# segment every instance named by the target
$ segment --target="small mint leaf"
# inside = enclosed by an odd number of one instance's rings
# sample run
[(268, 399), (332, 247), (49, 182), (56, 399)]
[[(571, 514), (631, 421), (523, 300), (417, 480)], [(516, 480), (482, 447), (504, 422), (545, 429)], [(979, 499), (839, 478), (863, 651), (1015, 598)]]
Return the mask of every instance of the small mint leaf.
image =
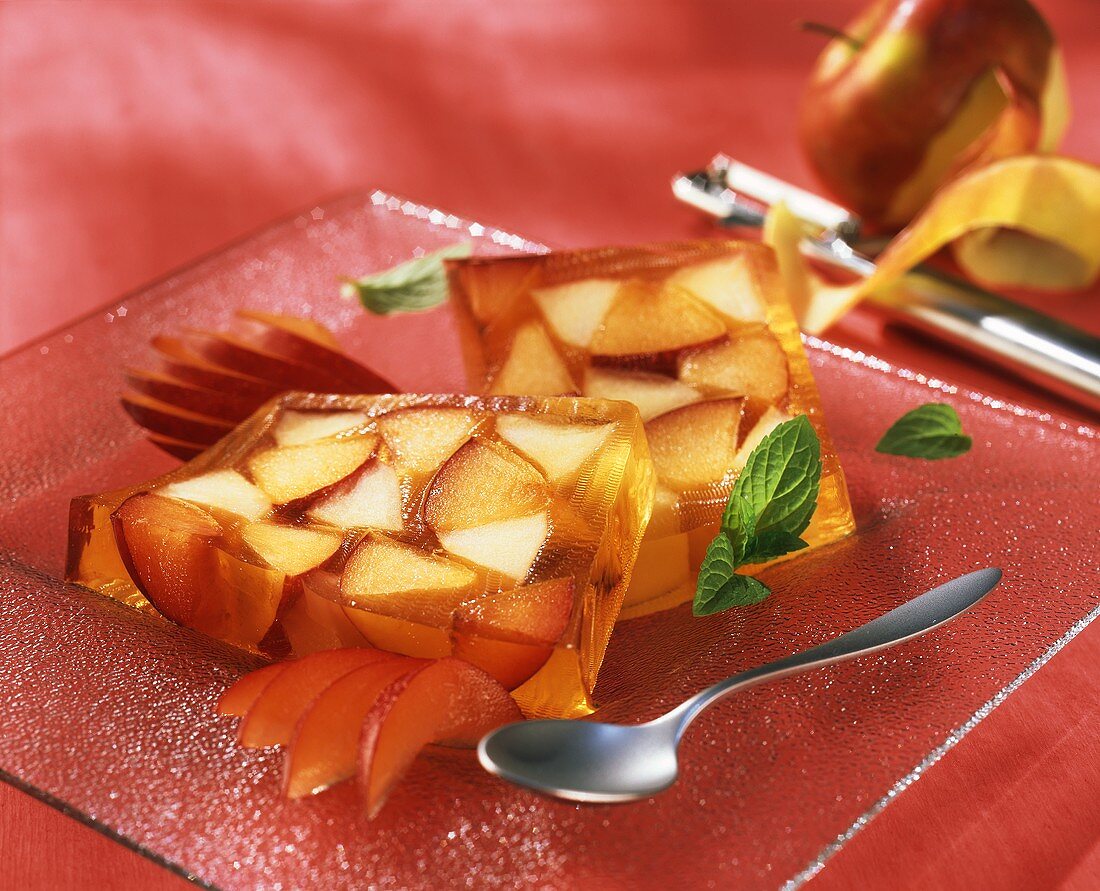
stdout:
[(346, 282), (340, 291), (347, 299), (358, 299), (367, 310), (377, 315), (428, 310), (446, 301), (448, 292), (443, 260), (468, 256), (472, 250), (469, 242), (449, 246), (433, 253), (409, 260), (382, 272)]
[(876, 451), (886, 454), (930, 460), (956, 457), (969, 451), (972, 445), (972, 438), (963, 434), (960, 420), (955, 410), (947, 404), (927, 403), (906, 413), (889, 428), (876, 446)]
[(710, 544), (699, 572), (696, 595), (693, 604), (693, 615), (700, 616), (715, 614), (733, 606), (743, 606), (759, 602), (767, 597), (770, 591), (764, 584), (751, 577), (735, 574), (732, 547), (726, 535), (720, 533)]
[(808, 547), (807, 543), (796, 535), (792, 535), (782, 530), (772, 530), (762, 535), (754, 537), (742, 560), (744, 564), (757, 563), (763, 563), (776, 558)]
[(813, 427), (805, 416), (799, 416), (778, 426), (754, 448), (735, 484), (731, 499), (744, 502), (755, 518), (752, 533), (758, 539), (778, 529), (796, 538), (805, 530), (816, 507), (821, 473), (820, 444)]
[(751, 547), (754, 534), (756, 518), (752, 511), (751, 505), (744, 499), (735, 499), (731, 498), (724, 513), (721, 526), (721, 530), (731, 543), (733, 564), (735, 567), (745, 562), (745, 556)]

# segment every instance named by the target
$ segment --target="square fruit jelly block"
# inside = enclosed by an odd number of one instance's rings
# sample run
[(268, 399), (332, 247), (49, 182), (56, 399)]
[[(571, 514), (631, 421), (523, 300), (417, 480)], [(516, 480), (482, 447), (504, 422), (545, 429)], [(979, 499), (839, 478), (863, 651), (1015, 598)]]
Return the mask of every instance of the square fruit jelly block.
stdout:
[(811, 546), (831, 542), (852, 532), (854, 524), (843, 474), (826, 429), (818, 395), (771, 248), (754, 243), (709, 241), (557, 252), (538, 256), (448, 262), (449, 283), (459, 312), (465, 358), (472, 385), (493, 394), (572, 394), (630, 401), (640, 409), (658, 477), (654, 509), (624, 603), (623, 618), (671, 607), (693, 597), (697, 570), (735, 480), (753, 447), (777, 424), (797, 414), (808, 415), (822, 442), (823, 473), (818, 507), (805, 537)]
[(621, 402), (570, 397), (354, 396), (288, 394), (268, 404), (218, 444), (172, 473), (141, 485), (72, 501), (67, 578), (242, 648), (278, 657), (348, 646), (373, 646), (421, 658), (457, 655), (483, 668), (507, 686), (528, 715), (569, 716), (588, 713), (593, 687), (652, 505), (655, 475), (638, 411)]

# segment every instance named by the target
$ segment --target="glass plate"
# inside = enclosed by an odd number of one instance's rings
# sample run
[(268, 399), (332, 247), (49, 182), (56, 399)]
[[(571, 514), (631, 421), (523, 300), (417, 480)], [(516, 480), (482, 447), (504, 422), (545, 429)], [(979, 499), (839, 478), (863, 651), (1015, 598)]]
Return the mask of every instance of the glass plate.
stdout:
[[(684, 744), (681, 781), (651, 801), (619, 806), (577, 806), (538, 797), (483, 774), (471, 752), (431, 751), (420, 759), (376, 821), (364, 820), (349, 784), (305, 802), (279, 798), (279, 753), (240, 750), (233, 743), (235, 721), (214, 716), (213, 704), (224, 687), (254, 663), (249, 657), (60, 581), (69, 497), (149, 478), (174, 462), (145, 443), (115, 401), (123, 366), (149, 362), (149, 336), (183, 326), (220, 326), (242, 305), (313, 315), (333, 327), (352, 351), (407, 390), (462, 390), (462, 367), (448, 310), (381, 320), (335, 298), (341, 276), (361, 274), (456, 240), (472, 239), (481, 253), (542, 249), (537, 243), (377, 193), (342, 198), (247, 239), (10, 356), (0, 364), (4, 467), (0, 491), (0, 770), (12, 782), (200, 883), (227, 888), (500, 885), (632, 887), (636, 885), (773, 887), (798, 884), (1096, 615), (1096, 499), (1081, 495), (1100, 490), (1098, 432), (992, 400), (817, 340), (808, 343), (830, 426), (846, 469), (861, 532), (849, 540), (766, 571), (775, 595), (762, 604), (706, 619), (693, 619), (686, 607), (619, 625), (598, 690), (606, 719), (643, 720), (730, 673), (823, 640), (955, 575), (991, 564), (1005, 569), (1005, 581), (979, 608), (925, 638), (880, 655), (751, 690), (721, 704), (698, 721)], [(877, 455), (872, 445), (900, 412), (930, 399), (954, 404), (976, 445), (963, 459), (930, 463)]]

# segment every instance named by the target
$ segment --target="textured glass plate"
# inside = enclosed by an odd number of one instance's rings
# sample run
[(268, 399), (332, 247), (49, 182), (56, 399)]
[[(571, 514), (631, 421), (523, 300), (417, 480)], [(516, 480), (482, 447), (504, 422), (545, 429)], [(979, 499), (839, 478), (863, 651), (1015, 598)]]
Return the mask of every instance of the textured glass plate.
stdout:
[[(221, 887), (477, 886), (773, 886), (800, 882), (1095, 615), (1100, 444), (1096, 431), (1007, 406), (818, 341), (809, 349), (830, 426), (845, 466), (860, 529), (856, 537), (766, 572), (775, 595), (763, 604), (703, 620), (691, 618), (687, 607), (626, 623), (615, 632), (599, 690), (607, 719), (642, 720), (734, 671), (817, 642), (959, 573), (991, 564), (1005, 569), (1005, 582), (979, 608), (928, 637), (878, 656), (746, 692), (715, 708), (694, 725), (684, 747), (680, 784), (654, 800), (621, 806), (578, 806), (540, 798), (483, 774), (470, 752), (433, 751), (420, 759), (376, 822), (363, 820), (350, 787), (297, 803), (279, 799), (279, 754), (240, 750), (233, 744), (234, 720), (215, 717), (212, 705), (223, 688), (252, 664), (247, 656), (60, 582), (69, 497), (147, 479), (174, 463), (145, 443), (115, 402), (122, 367), (149, 361), (148, 337), (183, 325), (218, 326), (243, 304), (311, 315), (332, 325), (352, 351), (408, 390), (461, 390), (461, 363), (448, 311), (378, 320), (335, 298), (340, 276), (378, 269), (418, 252), (472, 236), (480, 253), (539, 249), (537, 244), (377, 194), (344, 198), (266, 231), (0, 362), (0, 411), (5, 472), (0, 479), (0, 771), (13, 782), (198, 881)], [(961, 460), (927, 463), (876, 455), (872, 447), (885, 427), (904, 410), (932, 398), (955, 404), (976, 447)]]

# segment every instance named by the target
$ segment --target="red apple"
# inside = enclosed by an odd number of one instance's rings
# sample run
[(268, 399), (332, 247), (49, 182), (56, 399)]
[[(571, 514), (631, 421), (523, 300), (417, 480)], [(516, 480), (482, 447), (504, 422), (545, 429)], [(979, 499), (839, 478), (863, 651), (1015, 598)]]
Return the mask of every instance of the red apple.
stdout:
[(801, 141), (813, 168), (830, 193), (858, 212), (887, 226), (902, 226), (925, 204), (937, 187), (968, 165), (1031, 151), (1052, 151), (1057, 145), (1068, 118), (1061, 59), (1050, 28), (1028, 0), (881, 0), (864, 11), (833, 40), (820, 57), (801, 103)]

